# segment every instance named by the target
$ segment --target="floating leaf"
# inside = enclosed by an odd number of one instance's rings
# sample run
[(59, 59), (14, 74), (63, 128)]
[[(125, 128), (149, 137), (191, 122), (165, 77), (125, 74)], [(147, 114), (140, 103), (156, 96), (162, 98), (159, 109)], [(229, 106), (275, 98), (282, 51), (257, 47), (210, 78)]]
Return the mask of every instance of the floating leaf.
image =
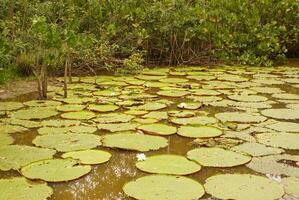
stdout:
[(134, 107), (134, 109), (140, 110), (153, 111), (162, 109), (167, 107), (167, 105), (163, 103), (151, 102), (149, 102), (145, 104), (137, 107)]
[(202, 103), (181, 103), (177, 105), (178, 108), (191, 110), (195, 110), (199, 109), (202, 105)]
[(280, 109), (266, 109), (261, 111), (261, 114), (265, 116), (277, 119), (288, 119), (292, 120), (299, 119), (299, 109), (286, 109), (282, 108)]
[(81, 120), (88, 120), (94, 118), (96, 116), (95, 113), (94, 113), (90, 111), (80, 111), (76, 112), (68, 112), (61, 115), (61, 117), (66, 119)]
[(160, 77), (159, 81), (165, 83), (184, 83), (190, 81), (188, 79), (180, 78), (163, 78), (161, 79)]
[(292, 163), (295, 162), (299, 162), (299, 155), (293, 155), (284, 154), (280, 155), (273, 155), (260, 157), (256, 157), (252, 158), (251, 162), (245, 165), (251, 169), (260, 173), (278, 175), (282, 175), (299, 177), (299, 167), (294, 166)]
[(87, 165), (82, 166), (80, 165), (76, 165), (79, 163), (75, 160), (69, 159), (50, 159), (48, 160), (44, 160), (32, 163), (22, 168), (21, 171), (22, 175), (29, 179), (39, 179), (44, 180), (48, 182), (59, 182), (73, 180), (79, 178), (83, 176), (91, 171), (91, 167)]
[(286, 149), (299, 150), (299, 134), (291, 133), (276, 132), (272, 133), (264, 133), (256, 135), (258, 142), (274, 147), (280, 147)]
[(222, 199), (247, 200), (274, 200), (279, 199), (283, 196), (284, 192), (282, 186), (277, 183), (270, 180), (264, 177), (248, 174), (222, 174), (220, 175), (215, 175), (207, 179), (204, 185), (206, 192), (217, 198)]
[(111, 104), (98, 105), (92, 104), (93, 105), (89, 105), (88, 108), (89, 110), (97, 112), (109, 112), (114, 111), (118, 109), (119, 109), (119, 107), (115, 105)]
[(187, 157), (190, 159), (195, 161), (204, 166), (211, 167), (229, 167), (241, 165), (247, 163), (251, 160), (251, 156), (246, 156), (232, 151), (226, 150), (219, 148), (205, 148), (204, 147), (200, 148), (194, 149), (188, 152), (187, 153)]
[(14, 125), (8, 125), (4, 124), (2, 125), (1, 123), (0, 128), (0, 134), (4, 134), (17, 133), (21, 132), (28, 131), (28, 129), (20, 126)]
[(97, 91), (92, 94), (96, 96), (101, 96), (112, 97), (119, 96), (121, 93), (118, 91), (107, 90), (103, 90), (101, 91)]
[(299, 132), (299, 123), (287, 122), (275, 122), (275, 123), (267, 125), (266, 126), (266, 127), (277, 131), (284, 132)]
[(97, 129), (96, 127), (88, 126), (74, 126), (70, 127), (43, 127), (39, 129), (38, 128), (38, 133), (43, 135), (48, 134), (55, 134), (70, 133), (93, 133), (97, 131)]
[(178, 130), (178, 135), (185, 136), (183, 137), (199, 138), (216, 137), (222, 135), (222, 131), (219, 129), (215, 127), (209, 126), (195, 126), (197, 127), (189, 126), (181, 126)]
[(168, 111), (168, 115), (172, 117), (186, 118), (195, 116), (196, 113), (192, 111), (188, 111), (184, 110), (183, 111), (177, 110), (170, 110), (172, 111)]
[(0, 102), (0, 111), (10, 111), (17, 110), (25, 106), (21, 103), (19, 102)]
[(260, 93), (267, 94), (283, 93), (284, 91), (283, 92), (280, 88), (272, 87), (251, 87), (250, 89)]
[(205, 89), (194, 89), (196, 90), (192, 90), (192, 94), (194, 95), (205, 96), (213, 96), (220, 95), (221, 93), (217, 91), (213, 90)]
[(217, 120), (213, 117), (201, 116), (197, 116), (199, 117), (182, 118), (175, 118), (171, 119), (171, 122), (175, 124), (184, 125), (202, 125), (213, 124), (217, 122)]
[(7, 145), (11, 144), (15, 141), (14, 140), (10, 135), (1, 133), (0, 136), (0, 148)]
[(257, 95), (229, 95), (228, 98), (236, 101), (252, 102), (261, 102), (269, 100), (266, 97)]
[(125, 123), (131, 121), (134, 117), (134, 116), (121, 113), (109, 113), (107, 114), (103, 114), (96, 116), (98, 117), (94, 119), (94, 121), (101, 124), (118, 123)]
[(299, 178), (293, 177), (282, 178), (282, 183), (284, 187), (284, 189), (286, 193), (298, 198), (299, 198)]
[(20, 145), (7, 145), (9, 146), (4, 146), (0, 148), (0, 169), (4, 171), (7, 171), (13, 169), (17, 170), (21, 167), (33, 162), (40, 160), (46, 159), (50, 159), (56, 152), (55, 150), (40, 148), (28, 146)]
[(84, 110), (86, 106), (85, 105), (75, 104), (68, 104), (64, 105), (61, 105), (56, 107), (57, 110), (63, 112), (76, 112)]
[(43, 119), (47, 118), (52, 117), (58, 114), (54, 109), (50, 107), (51, 108), (43, 107), (34, 107), (29, 109), (23, 110), (19, 110), (13, 113), (12, 112), (12, 117), (19, 119), (29, 120), (32, 119)]
[(158, 91), (157, 94), (161, 96), (172, 97), (182, 97), (189, 94), (190, 93), (186, 91), (176, 90), (165, 90), (161, 91)]
[(2, 118), (4, 119), (0, 119), (0, 121), (4, 122), (6, 124), (18, 125), (28, 128), (37, 128), (42, 126), (40, 122), (32, 121), (28, 120), (24, 120), (13, 118)]
[(50, 134), (46, 135), (38, 136), (31, 142), (37, 146), (39, 146), (48, 148), (52, 148), (62, 152), (67, 152), (71, 151), (84, 150), (94, 148), (100, 145), (101, 145), (101, 139), (99, 136), (91, 134), (80, 134), (71, 133), (67, 134)]
[(61, 102), (49, 100), (34, 100), (30, 101), (24, 102), (25, 105), (32, 107), (44, 107), (57, 106), (61, 105)]
[(162, 137), (158, 136), (143, 135), (131, 133), (118, 133), (120, 134), (107, 135), (103, 136), (102, 143), (103, 141), (103, 146), (109, 147), (116, 148), (131, 150), (141, 151), (143, 152), (153, 150), (158, 150), (158, 149), (166, 147), (168, 144), (168, 140)]
[(42, 127), (43, 126), (52, 127), (66, 127), (75, 126), (79, 126), (81, 122), (78, 120), (45, 120), (41, 122)]
[(136, 167), (141, 170), (146, 172), (153, 173), (163, 174), (184, 175), (191, 174), (196, 172), (200, 170), (201, 166), (198, 164), (185, 158), (185, 157), (177, 155), (170, 155), (164, 154), (166, 155), (159, 155), (148, 157), (145, 161), (141, 161), (136, 163)]
[(268, 118), (258, 115), (254, 115), (249, 113), (231, 112), (222, 112), (224, 113), (219, 113), (214, 116), (221, 121), (226, 122), (232, 122), (249, 123), (257, 123), (265, 121)]
[(166, 111), (153, 111), (147, 114), (142, 116), (142, 118), (150, 118), (160, 120), (164, 119), (168, 119), (168, 115)]
[(171, 126), (164, 124), (154, 123), (156, 124), (148, 124), (142, 125), (137, 128), (138, 129), (142, 131), (150, 134), (165, 135), (171, 135), (176, 133), (177, 131), (176, 127)]
[(295, 100), (299, 100), (299, 95), (295, 94), (287, 93), (283, 93), (279, 94), (273, 94), (272, 97), (280, 99), (286, 99)]
[(196, 181), (192, 179), (180, 176), (158, 175), (149, 175), (151, 176), (146, 176), (139, 178), (124, 185), (123, 189), (125, 193), (129, 196), (139, 200), (170, 200), (168, 199), (175, 200), (193, 200), (198, 199), (203, 196), (205, 192), (202, 185)]
[(144, 118), (135, 118), (134, 121), (139, 123), (142, 124), (152, 124), (158, 122), (159, 120), (151, 118), (147, 118), (143, 119)]
[(47, 184), (45, 183), (33, 183), (26, 180), (25, 178), (21, 177), (14, 177), (16, 178), (4, 179), (0, 179), (0, 199), (7, 200), (23, 200), (27, 199), (34, 200), (43, 200), (47, 199), (52, 195), (53, 191), (51, 187), (47, 186)]
[(96, 127), (98, 127), (98, 129), (107, 130), (111, 132), (125, 131), (134, 130), (141, 124), (135, 123), (111, 123), (109, 124), (100, 124)]
[(72, 158), (80, 161), (80, 163), (85, 164), (93, 165), (94, 164), (99, 164), (107, 162), (111, 157), (112, 156), (109, 152), (98, 150), (82, 150), (84, 151), (79, 151), (69, 152), (62, 154), (62, 158)]
[(234, 151), (243, 153), (248, 154), (252, 156), (262, 156), (276, 154), (280, 154), (284, 152), (284, 150), (279, 148), (268, 147), (264, 145), (257, 143), (249, 143), (247, 142), (234, 147), (230, 150), (234, 150)]

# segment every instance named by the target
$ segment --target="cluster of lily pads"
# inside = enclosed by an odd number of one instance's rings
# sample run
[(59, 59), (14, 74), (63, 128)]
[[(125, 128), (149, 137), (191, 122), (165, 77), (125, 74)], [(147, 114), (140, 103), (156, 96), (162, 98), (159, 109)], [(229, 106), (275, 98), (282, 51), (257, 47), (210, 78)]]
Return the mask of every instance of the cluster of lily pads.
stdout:
[[(299, 94), (299, 73), (290, 67), (264, 68), (224, 66), (210, 69), (202, 67), (168, 68), (141, 71), (139, 75), (126, 77), (108, 76), (74, 78), (74, 82), (69, 85), (69, 98), (62, 98), (63, 91), (61, 86), (50, 86), (49, 91), (50, 100), (33, 100), (25, 102), (0, 102), (0, 171), (17, 170), (22, 177), (0, 179), (0, 199), (45, 199), (51, 196), (53, 191), (45, 182), (61, 182), (77, 179), (89, 173), (94, 165), (98, 165), (108, 162), (113, 155), (100, 147), (143, 152), (152, 151), (167, 147), (169, 143), (168, 139), (174, 135), (187, 138), (191, 149), (185, 155), (161, 154), (150, 156), (136, 162), (136, 167), (143, 172), (151, 174), (132, 180), (122, 187), (125, 194), (136, 199), (149, 200), (192, 200), (200, 198), (207, 194), (220, 199), (229, 199), (244, 200), (248, 199), (273, 200), (281, 198), (286, 194), (299, 199)], [(227, 168), (244, 165), (258, 173), (255, 174), (224, 173), (214, 175), (206, 179), (203, 185), (193, 178), (185, 177), (188, 175), (201, 172), (203, 168)], [(32, 141), (32, 146), (18, 144), (13, 137), (16, 134), (24, 134), (36, 129), (38, 134)], [(282, 176), (279, 182), (270, 179), (266, 175)]]

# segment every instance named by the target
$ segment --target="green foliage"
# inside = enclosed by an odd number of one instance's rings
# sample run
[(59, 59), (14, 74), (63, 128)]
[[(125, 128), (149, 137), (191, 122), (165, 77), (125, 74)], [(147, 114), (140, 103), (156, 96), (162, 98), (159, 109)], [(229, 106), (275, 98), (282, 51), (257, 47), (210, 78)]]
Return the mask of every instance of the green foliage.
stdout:
[(257, 0), (253, 1), (227, 0), (175, 0), (123, 0), (120, 4), (118, 0), (105, 1), (65, 0), (50, 1), (30, 0), (18, 0), (14, 1), (2, 0), (0, 7), (0, 68), (6, 67), (17, 66), (22, 72), (35, 69), (37, 64), (43, 65), (56, 70), (62, 69), (66, 59), (76, 68), (80, 69), (85, 68), (93, 72), (101, 70), (110, 70), (123, 73), (130, 73), (146, 64), (169, 64), (176, 65), (191, 64), (217, 60), (250, 65), (270, 66), (283, 61), (289, 51), (298, 52), (299, 41), (298, 40), (299, 2), (292, 0)]

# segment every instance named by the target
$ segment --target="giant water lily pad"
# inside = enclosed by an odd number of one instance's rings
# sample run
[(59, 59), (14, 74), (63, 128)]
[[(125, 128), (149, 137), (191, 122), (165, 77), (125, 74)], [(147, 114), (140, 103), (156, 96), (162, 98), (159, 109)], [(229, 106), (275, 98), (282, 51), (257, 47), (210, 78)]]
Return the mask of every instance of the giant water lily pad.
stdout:
[(166, 83), (184, 83), (190, 81), (188, 79), (180, 78), (163, 78), (158, 80), (161, 82)]
[(299, 119), (299, 109), (285, 109), (281, 108), (283, 109), (268, 109), (261, 111), (261, 114), (265, 116), (277, 119), (288, 119), (292, 120)]
[(189, 94), (189, 92), (180, 90), (162, 90), (164, 91), (160, 91), (156, 93), (161, 96), (172, 97), (182, 97)]
[(145, 104), (137, 107), (134, 107), (134, 109), (140, 110), (153, 111), (162, 109), (167, 107), (167, 105), (163, 103), (151, 102), (149, 102)]
[(35, 183), (27, 181), (25, 178), (21, 177), (14, 177), (16, 178), (6, 179), (1, 179), (0, 182), (0, 199), (7, 200), (38, 200), (43, 200), (47, 199), (52, 195), (53, 191), (51, 187), (47, 186), (47, 184), (45, 183)]
[(94, 95), (99, 96), (113, 97), (118, 96), (121, 94), (119, 91), (107, 90), (103, 90), (101, 91), (97, 91), (93, 93)]
[(63, 112), (72, 112), (83, 111), (81, 110), (85, 109), (86, 106), (85, 105), (75, 104), (64, 104), (66, 105), (61, 105), (56, 107), (57, 110)]
[(107, 114), (103, 114), (96, 116), (98, 117), (94, 119), (95, 122), (103, 124), (116, 123), (125, 123), (131, 121), (134, 117), (134, 116), (121, 113), (109, 113)]
[(216, 175), (208, 178), (204, 185), (206, 192), (217, 198), (222, 199), (247, 200), (274, 200), (279, 199), (283, 196), (284, 192), (282, 186), (277, 183), (270, 180), (264, 177), (248, 174), (222, 174), (220, 175)]
[(120, 134), (107, 135), (103, 136), (102, 143), (103, 141), (103, 146), (109, 147), (116, 148), (131, 150), (141, 151), (143, 152), (153, 150), (158, 150), (158, 149), (166, 147), (168, 144), (168, 140), (162, 137), (158, 136), (143, 135), (139, 134), (129, 133), (118, 133)]
[(0, 134), (0, 148), (7, 145), (11, 144), (15, 141), (14, 140), (11, 136), (12, 135), (4, 134)]
[(213, 96), (220, 95), (221, 93), (215, 90), (205, 89), (194, 89), (196, 90), (192, 90), (192, 94), (194, 95), (205, 96)]
[(93, 165), (94, 164), (99, 164), (107, 162), (111, 157), (112, 156), (109, 152), (98, 150), (82, 150), (84, 151), (79, 151), (69, 152), (62, 154), (62, 158), (72, 158), (80, 161), (80, 163), (85, 164)]
[(263, 96), (255, 95), (229, 95), (228, 98), (236, 101), (247, 102), (260, 102), (267, 101), (267, 98)]
[(0, 102), (0, 111), (10, 111), (17, 110), (25, 106), (21, 103), (19, 102)]
[(290, 176), (299, 177), (299, 167), (295, 167), (297, 166), (291, 163), (298, 162), (299, 162), (299, 155), (293, 155), (283, 154), (281, 155), (272, 155), (252, 158), (251, 162), (245, 165), (251, 169), (260, 173), (278, 175), (283, 175)]
[(77, 112), (70, 112), (62, 114), (61, 117), (65, 119), (81, 120), (88, 120), (94, 118), (96, 116), (95, 113), (94, 113), (90, 111), (79, 111)]
[(79, 178), (83, 176), (91, 171), (91, 167), (87, 165), (82, 166), (78, 165), (78, 161), (71, 159), (50, 159), (48, 160), (44, 160), (32, 163), (22, 168), (21, 171), (22, 175), (30, 179), (39, 179), (44, 180), (48, 182), (59, 182), (73, 180)]
[(115, 105), (111, 104), (105, 104), (101, 105), (91, 104), (93, 105), (89, 105), (88, 108), (89, 110), (97, 112), (109, 112), (114, 111), (118, 109), (119, 109), (119, 107)]
[(2, 118), (4, 119), (0, 119), (0, 121), (4, 122), (6, 124), (17, 125), (22, 126), (26, 128), (37, 128), (41, 126), (42, 126), (40, 122), (28, 120), (24, 120), (13, 118)]
[(32, 119), (43, 119), (47, 118), (52, 117), (58, 114), (58, 112), (56, 112), (54, 108), (40, 107), (34, 107), (29, 109), (23, 110), (19, 110), (13, 113), (12, 112), (12, 117), (19, 119), (29, 120)]
[(165, 135), (171, 135), (176, 133), (177, 131), (176, 127), (164, 124), (158, 123), (154, 123), (156, 124), (147, 124), (139, 126), (137, 129), (142, 130), (142, 131), (150, 134)]
[(282, 178), (282, 183), (284, 187), (286, 193), (298, 198), (299, 198), (299, 178), (293, 177), (288, 177), (283, 179)]
[(137, 123), (110, 123), (108, 124), (100, 124), (96, 127), (98, 127), (98, 129), (103, 130), (107, 130), (111, 132), (126, 131), (135, 130), (137, 126), (141, 125)]
[(44, 107), (57, 106), (61, 105), (61, 102), (49, 100), (34, 100), (30, 101), (24, 102), (25, 105), (32, 107)]
[(222, 135), (222, 131), (219, 129), (215, 127), (209, 126), (195, 126), (197, 127), (189, 126), (181, 126), (178, 130), (178, 135), (185, 136), (183, 137), (199, 138), (216, 137)]
[(13, 169), (17, 170), (21, 167), (33, 162), (40, 160), (46, 159), (50, 159), (56, 152), (55, 150), (39, 148), (35, 147), (20, 145), (10, 145), (6, 146), (2, 146), (0, 149), (0, 169), (4, 171), (7, 171)]
[(41, 122), (42, 127), (43, 126), (50, 127), (66, 127), (75, 126), (79, 126), (81, 122), (78, 120), (45, 120)]
[(258, 142), (274, 147), (280, 147), (286, 149), (299, 150), (299, 134), (292, 133), (274, 132), (272, 133), (264, 133), (256, 135)]
[(152, 111), (147, 114), (142, 116), (142, 118), (148, 118), (155, 119), (159, 120), (168, 119), (168, 115), (166, 111)]
[(267, 94), (283, 93), (284, 91), (283, 92), (280, 88), (272, 87), (262, 87), (256, 86), (258, 87), (251, 87), (250, 89), (260, 93)]
[(220, 120), (220, 121), (227, 122), (232, 122), (249, 123), (257, 123), (265, 121), (267, 118), (263, 116), (248, 113), (234, 112), (226, 112), (222, 113), (219, 113), (214, 116)]
[(78, 125), (80, 126), (63, 127), (43, 127), (38, 129), (38, 133), (42, 135), (49, 134), (54, 134), (71, 133), (93, 133), (97, 131), (97, 128), (92, 126), (84, 126)]
[(196, 116), (198, 117), (181, 118), (175, 118), (171, 119), (171, 122), (175, 124), (182, 125), (200, 125), (213, 124), (217, 122), (217, 121), (214, 117), (202, 116)]
[(277, 131), (284, 132), (299, 132), (299, 123), (287, 122), (275, 122), (275, 123), (267, 125), (266, 126), (266, 127)]
[(272, 97), (280, 99), (286, 99), (295, 100), (299, 100), (299, 95), (297, 94), (285, 93), (282, 93), (278, 94), (273, 94)]
[(191, 174), (196, 172), (200, 170), (202, 167), (198, 164), (185, 158), (185, 157), (177, 155), (170, 155), (164, 154), (166, 155), (158, 155), (149, 157), (144, 161), (140, 161), (136, 163), (136, 167), (141, 170), (146, 172), (153, 173), (163, 174), (184, 175)]
[(234, 147), (231, 149), (237, 152), (239, 152), (251, 155), (252, 156), (262, 156), (276, 154), (280, 154), (284, 152), (284, 150), (279, 148), (269, 147), (266, 146), (258, 143), (251, 143), (247, 142)]
[(177, 105), (178, 108), (191, 110), (195, 110), (199, 109), (202, 105), (202, 103), (181, 103)]
[(100, 145), (101, 145), (101, 140), (100, 136), (95, 135), (91, 134), (80, 134), (70, 133), (68, 134), (50, 134), (46, 135), (38, 136), (31, 142), (37, 146), (39, 146), (48, 148), (52, 148), (62, 152), (67, 152), (71, 151), (84, 150), (94, 148)]
[(196, 148), (198, 149), (189, 150), (191, 151), (187, 152), (187, 157), (190, 159), (195, 161), (204, 166), (211, 167), (229, 167), (241, 165), (247, 163), (251, 160), (250, 156), (243, 155), (232, 151), (226, 150), (219, 148)]
[(8, 125), (4, 124), (2, 125), (1, 123), (0, 128), (0, 134), (18, 133), (21, 132), (28, 131), (28, 129), (20, 126), (14, 125)]
[(129, 196), (139, 200), (192, 200), (199, 199), (205, 193), (203, 188), (201, 184), (196, 181), (192, 179), (180, 176), (158, 175), (152, 175), (148, 176), (142, 177), (134, 181), (132, 181), (124, 185), (123, 189), (125, 193)]

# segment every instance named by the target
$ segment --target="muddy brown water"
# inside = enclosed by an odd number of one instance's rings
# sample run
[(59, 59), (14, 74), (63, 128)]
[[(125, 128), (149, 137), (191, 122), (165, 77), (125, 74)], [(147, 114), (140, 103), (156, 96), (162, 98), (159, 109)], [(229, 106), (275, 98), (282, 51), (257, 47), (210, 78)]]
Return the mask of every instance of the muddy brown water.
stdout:
[[(111, 153), (112, 157), (110, 161), (104, 164), (92, 166), (92, 171), (88, 174), (76, 180), (58, 183), (48, 183), (53, 188), (54, 193), (49, 200), (131, 200), (132, 198), (127, 197), (122, 190), (123, 185), (128, 182), (142, 176), (147, 175), (147, 173), (142, 172), (135, 167), (137, 152), (113, 149), (102, 147), (97, 148)], [(173, 135), (166, 137), (169, 141), (169, 146), (165, 148), (155, 151), (145, 152), (146, 156), (161, 154), (175, 154), (185, 156), (188, 151), (193, 148), (189, 143), (193, 140), (176, 135)], [(244, 173), (259, 174), (244, 166), (237, 166), (239, 167), (223, 168), (218, 168), (204, 167), (198, 172), (188, 176), (198, 181), (203, 184), (206, 178), (219, 173)], [(32, 141), (37, 134), (37, 130), (33, 130), (20, 134), (13, 134), (15, 140), (15, 144), (33, 145)], [(202, 109), (209, 112), (211, 116), (219, 112), (227, 111), (227, 108), (213, 107), (206, 107)], [(299, 90), (285, 83), (283, 86), (278, 86), (282, 89), (293, 94), (299, 94)], [(0, 172), (0, 178), (19, 176), (19, 172), (11, 170), (7, 172)], [(25, 101), (35, 98), (35, 94), (27, 94), (12, 100)], [(177, 103), (186, 101), (185, 99), (177, 98), (173, 98)], [(102, 135), (109, 132), (99, 131), (96, 134)], [(276, 104), (276, 107), (284, 107), (284, 103)], [(299, 151), (293, 151), (288, 153), (299, 155)], [(210, 197), (207, 193), (202, 199)], [(271, 95), (263, 95), (269, 98)], [(291, 122), (299, 122), (294, 120)], [(295, 68), (294, 69), (299, 70), (299, 68)]]

